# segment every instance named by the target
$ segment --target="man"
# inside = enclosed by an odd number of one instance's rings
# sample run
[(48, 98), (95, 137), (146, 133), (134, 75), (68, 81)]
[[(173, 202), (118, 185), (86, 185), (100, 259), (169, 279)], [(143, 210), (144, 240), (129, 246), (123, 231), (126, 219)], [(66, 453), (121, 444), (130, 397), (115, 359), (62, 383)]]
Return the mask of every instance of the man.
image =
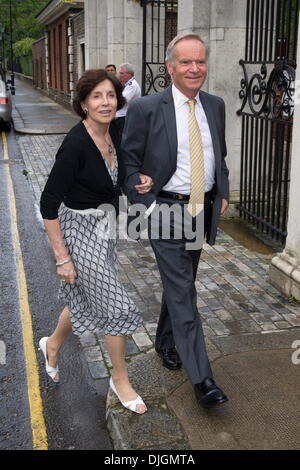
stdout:
[(110, 74), (114, 76), (116, 76), (116, 66), (113, 64), (108, 64), (105, 68), (106, 71)]
[[(228, 206), (229, 188), (227, 167), (224, 159), (226, 155), (225, 132), (225, 108), (223, 100), (200, 90), (206, 78), (207, 72), (207, 51), (204, 43), (198, 35), (192, 33), (174, 38), (169, 45), (166, 54), (166, 67), (172, 79), (172, 85), (163, 92), (140, 98), (129, 106), (127, 114), (122, 143), (122, 148), (126, 169), (125, 190), (131, 203), (143, 203), (147, 208), (146, 215), (157, 223), (158, 218), (156, 212), (164, 204), (179, 204), (183, 214), (189, 213), (194, 226), (200, 216), (193, 209), (204, 208), (204, 228), (208, 242), (212, 245), (215, 241), (219, 216), (224, 214)], [(156, 257), (163, 285), (162, 307), (156, 335), (155, 347), (163, 362), (164, 366), (170, 369), (177, 369), (184, 365), (195, 390), (196, 396), (202, 406), (209, 407), (226, 402), (227, 398), (220, 388), (215, 384), (207, 355), (201, 321), (197, 306), (197, 296), (195, 286), (195, 280), (201, 249), (188, 249), (187, 241), (184, 236), (180, 239), (164, 239), (160, 236), (150, 240)], [(151, 192), (142, 195), (137, 193), (140, 172), (152, 177), (154, 185)], [(162, 219), (160, 228), (165, 224)]]
[(116, 116), (116, 120), (120, 135), (121, 138), (125, 121), (125, 119), (129, 103), (135, 99), (141, 96), (141, 90), (139, 85), (134, 76), (134, 70), (132, 65), (128, 63), (125, 63), (120, 66), (119, 74), (119, 78), (124, 87), (123, 94), (126, 100), (126, 104), (119, 110), (117, 111)]

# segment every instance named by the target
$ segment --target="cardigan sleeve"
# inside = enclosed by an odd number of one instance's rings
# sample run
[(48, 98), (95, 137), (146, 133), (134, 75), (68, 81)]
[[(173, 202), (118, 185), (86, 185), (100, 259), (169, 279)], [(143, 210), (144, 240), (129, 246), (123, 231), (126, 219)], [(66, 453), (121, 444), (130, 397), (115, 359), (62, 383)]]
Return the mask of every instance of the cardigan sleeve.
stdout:
[(58, 150), (56, 156), (56, 160), (51, 171), (41, 196), (40, 205), (40, 209), (43, 219), (56, 219), (58, 216), (58, 211), (60, 206), (68, 192), (74, 183), (80, 167), (80, 155), (81, 153), (80, 146), (75, 143), (73, 138), (67, 136)]

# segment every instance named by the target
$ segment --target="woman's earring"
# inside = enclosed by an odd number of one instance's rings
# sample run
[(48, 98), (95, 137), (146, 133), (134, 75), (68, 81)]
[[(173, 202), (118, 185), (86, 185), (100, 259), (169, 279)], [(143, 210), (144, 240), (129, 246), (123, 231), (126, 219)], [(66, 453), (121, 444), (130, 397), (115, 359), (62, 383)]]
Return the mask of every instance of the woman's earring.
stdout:
[(87, 108), (83, 108), (83, 110), (86, 116), (88, 115), (88, 109)]

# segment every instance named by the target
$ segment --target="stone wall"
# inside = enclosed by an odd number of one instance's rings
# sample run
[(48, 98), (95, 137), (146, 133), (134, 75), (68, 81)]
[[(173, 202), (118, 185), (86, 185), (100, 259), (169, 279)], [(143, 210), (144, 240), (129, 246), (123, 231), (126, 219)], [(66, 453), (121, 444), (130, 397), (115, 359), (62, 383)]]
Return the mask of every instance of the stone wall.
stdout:
[(71, 46), (69, 63), (70, 79), (70, 84), (71, 98), (73, 99), (75, 87), (78, 80), (84, 72), (85, 68), (85, 32), (84, 15), (84, 11), (81, 12), (70, 18), (70, 33), (72, 45)]
[[(295, 298), (300, 302), (300, 213), (299, 209), (300, 189), (299, 181), (300, 179), (300, 160), (299, 156), (300, 152), (300, 73), (298, 67), (296, 71), (295, 89), (295, 105), (293, 123), (292, 148), (291, 159), (290, 181), (289, 202), (289, 207), (286, 245), (284, 251), (273, 258), (270, 267), (270, 281), (287, 296)], [(298, 44), (297, 57), (297, 64), (300, 64), (300, 48)], [(298, 38), (300, 38), (300, 23), (298, 29)]]
[(136, 78), (141, 83), (142, 59), (142, 9), (139, 2), (132, 0), (103, 0), (100, 2), (97, 0), (86, 0), (85, 5), (85, 20), (86, 52), (86, 68), (100, 67), (104, 67), (109, 63), (114, 63), (118, 69), (120, 64), (126, 62), (131, 62), (136, 71)]

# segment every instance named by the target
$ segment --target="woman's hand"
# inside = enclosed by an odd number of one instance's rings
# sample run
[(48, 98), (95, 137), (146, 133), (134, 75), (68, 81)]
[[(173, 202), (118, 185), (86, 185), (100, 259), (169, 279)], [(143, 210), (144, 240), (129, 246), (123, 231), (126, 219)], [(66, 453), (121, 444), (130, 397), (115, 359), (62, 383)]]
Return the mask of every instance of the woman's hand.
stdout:
[(76, 273), (74, 267), (73, 262), (71, 261), (59, 267), (57, 267), (57, 275), (59, 276), (60, 280), (70, 284), (75, 284)]
[(140, 180), (140, 184), (135, 186), (135, 188), (139, 194), (144, 194), (148, 192), (152, 189), (154, 183), (153, 182), (151, 177), (140, 173), (139, 176)]

